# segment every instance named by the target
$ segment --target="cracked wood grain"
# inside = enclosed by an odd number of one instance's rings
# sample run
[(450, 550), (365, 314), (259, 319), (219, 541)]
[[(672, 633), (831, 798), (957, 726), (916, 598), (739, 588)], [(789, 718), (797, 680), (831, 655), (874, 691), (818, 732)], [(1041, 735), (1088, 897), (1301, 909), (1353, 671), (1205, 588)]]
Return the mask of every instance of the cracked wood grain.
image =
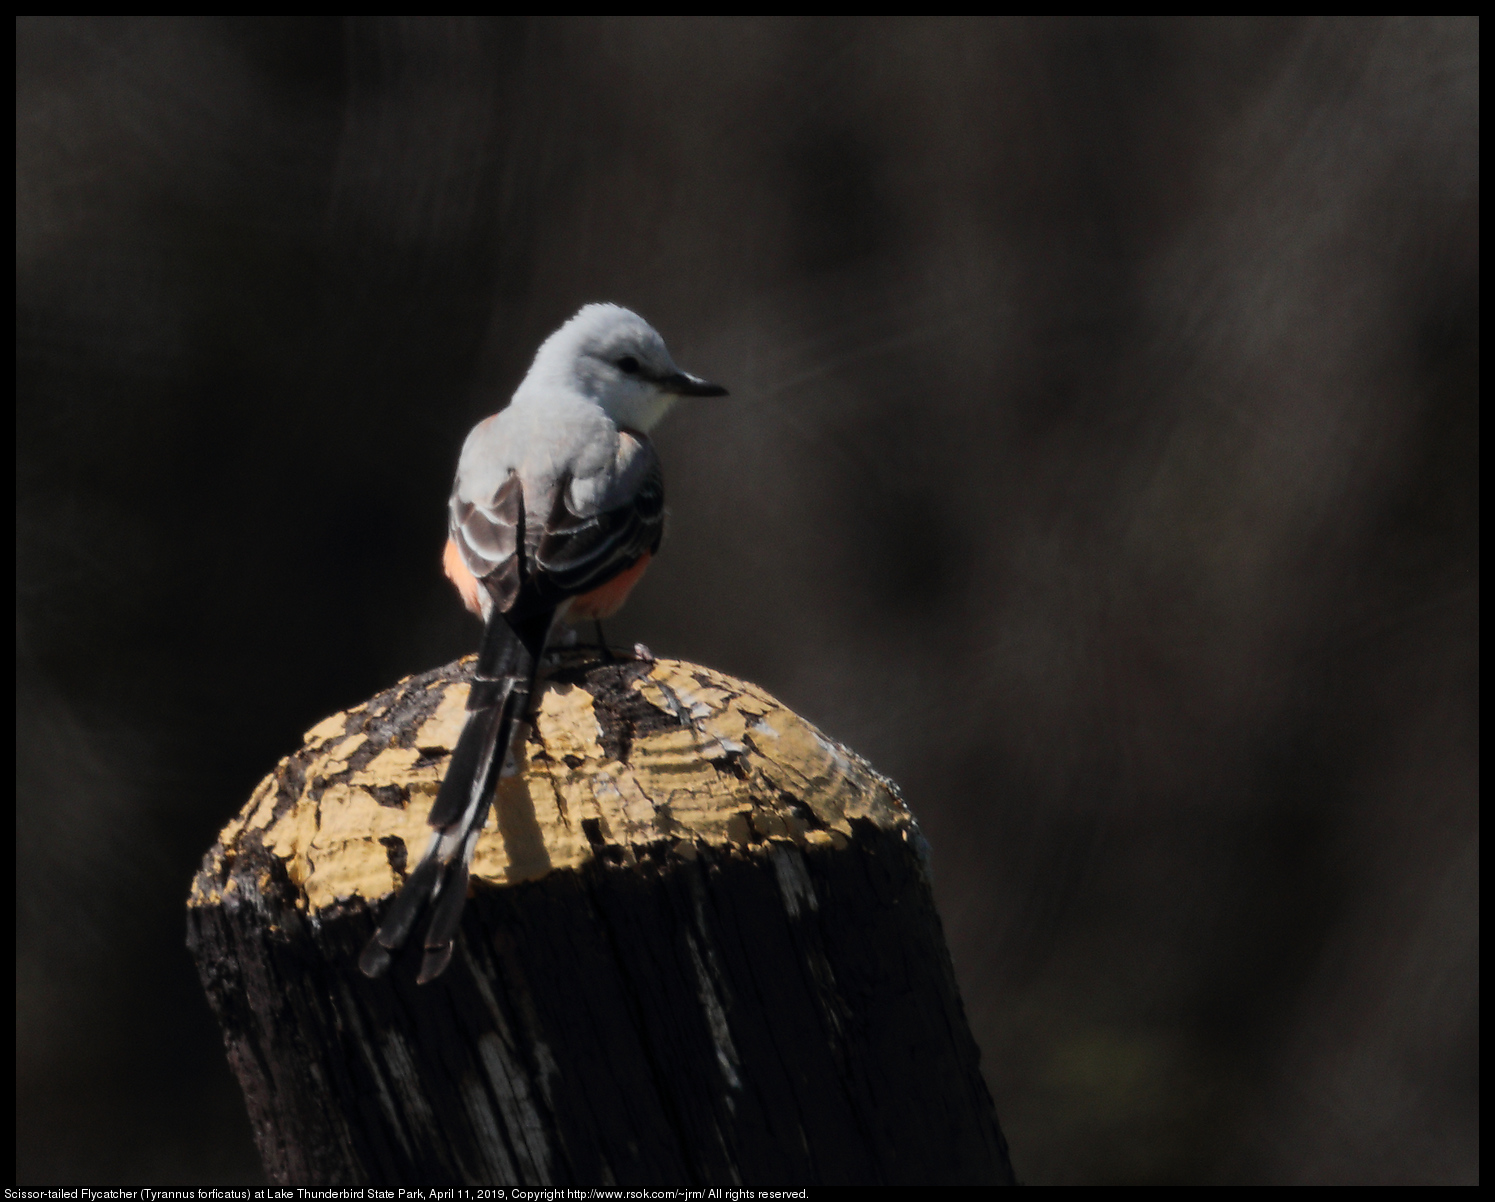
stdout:
[(475, 855), (471, 892), (451, 970), (431, 986), (415, 987), (409, 963), (372, 982), (356, 971), (357, 952), (428, 838), (427, 815), (462, 723), (471, 659), (407, 679), (359, 707), (320, 722), (259, 786), (206, 856), (188, 897), (188, 939), (241, 1085), (267, 1172), (278, 1184), (742, 1185), (1010, 1183), (1012, 1169), (961, 1004), (929, 884), (925, 843), (893, 784), (756, 686), (680, 661), (611, 663), (569, 651), (551, 664), (531, 729), (510, 764)]

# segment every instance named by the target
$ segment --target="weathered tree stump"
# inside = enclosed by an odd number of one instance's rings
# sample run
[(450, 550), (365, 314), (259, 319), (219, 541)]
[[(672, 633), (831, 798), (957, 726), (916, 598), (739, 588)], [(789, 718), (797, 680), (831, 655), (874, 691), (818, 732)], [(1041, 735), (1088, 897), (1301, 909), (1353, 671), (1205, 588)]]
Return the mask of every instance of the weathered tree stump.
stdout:
[(534, 727), (479, 845), (454, 963), (436, 983), (415, 986), (412, 952), (379, 981), (365, 980), (355, 963), (380, 911), (428, 840), (425, 818), (462, 723), (471, 659), (416, 676), (308, 732), (306, 747), (277, 765), (206, 857), (189, 899), (188, 940), (241, 1083), (267, 1173), (279, 1184), (802, 1186), (823, 1183), (1004, 1183), (1013, 1177), (933, 904), (919, 829), (893, 785), (756, 687), (683, 662), (610, 663), (572, 651), (548, 675)]

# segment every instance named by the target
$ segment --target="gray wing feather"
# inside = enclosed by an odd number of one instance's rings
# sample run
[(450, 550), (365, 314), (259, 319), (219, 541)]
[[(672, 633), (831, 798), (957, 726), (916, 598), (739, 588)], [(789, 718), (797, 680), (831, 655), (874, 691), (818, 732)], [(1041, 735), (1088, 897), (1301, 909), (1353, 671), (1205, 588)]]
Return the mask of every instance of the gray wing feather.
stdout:
[(455, 492), (450, 503), (450, 533), (468, 570), (488, 589), (499, 612), (508, 612), (517, 598), (522, 580), (519, 550), (523, 543), (524, 523), (523, 491), (518, 476), (511, 473), (487, 505), (463, 501)]
[(454, 493), (450, 507), (450, 532), (468, 569), (489, 590), (498, 612), (509, 613), (526, 586), (537, 601), (558, 601), (596, 588), (660, 546), (664, 520), (663, 480), (657, 457), (645, 440), (596, 513), (577, 513), (570, 473), (562, 473), (549, 492), (549, 516), (543, 524), (526, 521), (524, 494), (518, 475), (511, 473), (489, 503), (466, 502)]
[(572, 512), (563, 489), (535, 553), (536, 571), (561, 595), (576, 595), (602, 584), (637, 561), (643, 555), (657, 549), (663, 533), (664, 499), (662, 476), (656, 459), (625, 504), (585, 517)]

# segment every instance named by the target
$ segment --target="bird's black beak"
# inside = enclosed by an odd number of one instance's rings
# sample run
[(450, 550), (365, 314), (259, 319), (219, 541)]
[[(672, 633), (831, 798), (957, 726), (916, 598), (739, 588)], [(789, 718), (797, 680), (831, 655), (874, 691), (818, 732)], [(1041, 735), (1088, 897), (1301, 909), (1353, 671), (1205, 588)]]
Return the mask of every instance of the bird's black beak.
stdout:
[(684, 397), (717, 397), (729, 395), (725, 387), (707, 381), (684, 372), (678, 372), (657, 381), (661, 388), (676, 395)]

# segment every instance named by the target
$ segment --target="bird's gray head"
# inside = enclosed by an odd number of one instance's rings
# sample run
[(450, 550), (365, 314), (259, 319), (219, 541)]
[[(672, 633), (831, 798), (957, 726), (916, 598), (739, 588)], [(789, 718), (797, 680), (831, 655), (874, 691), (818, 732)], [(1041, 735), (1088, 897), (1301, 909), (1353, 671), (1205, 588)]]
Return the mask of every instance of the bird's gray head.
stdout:
[(726, 389), (679, 370), (660, 335), (637, 314), (614, 304), (588, 304), (543, 343), (521, 389), (560, 387), (579, 394), (597, 403), (617, 425), (646, 432), (683, 396), (713, 397), (727, 395)]

